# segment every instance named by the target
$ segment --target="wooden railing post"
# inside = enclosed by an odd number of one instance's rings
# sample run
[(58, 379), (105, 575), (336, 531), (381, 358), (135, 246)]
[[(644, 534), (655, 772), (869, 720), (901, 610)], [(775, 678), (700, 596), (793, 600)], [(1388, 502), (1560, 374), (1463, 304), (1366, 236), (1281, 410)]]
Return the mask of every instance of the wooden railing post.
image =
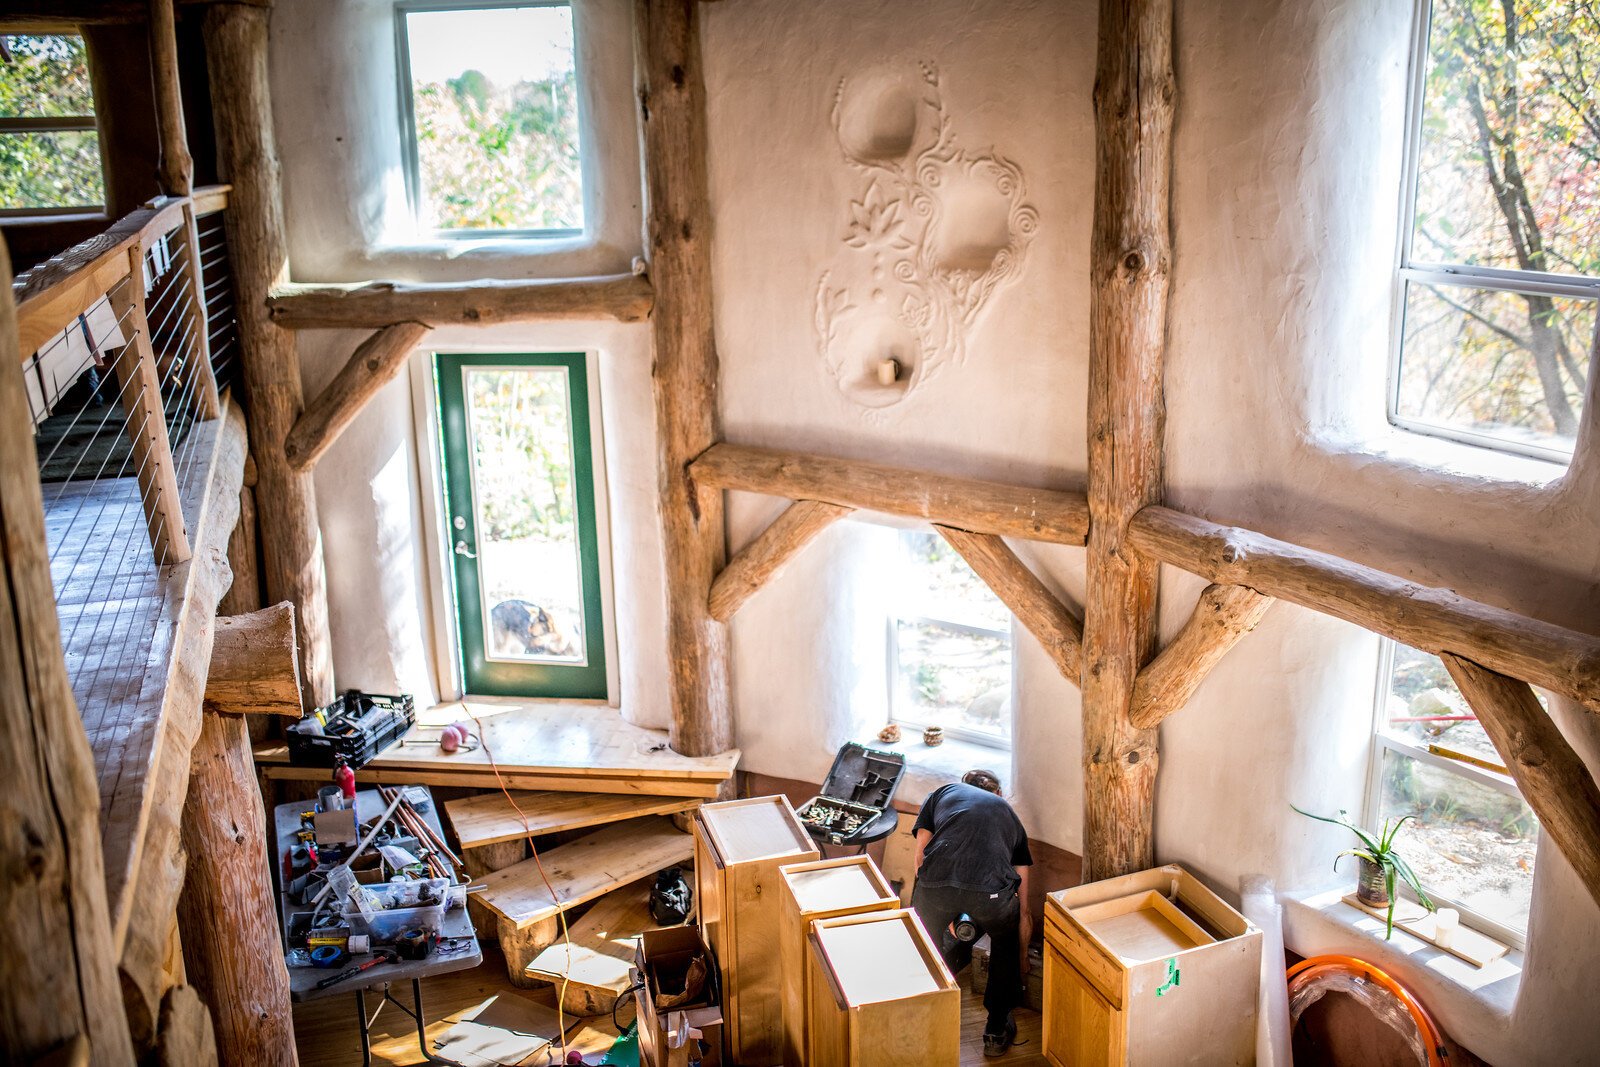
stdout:
[(145, 310), (142, 243), (136, 242), (129, 251), (130, 271), (127, 280), (112, 286), (108, 296), (126, 344), (112, 359), (132, 450), (131, 458), (152, 545), (158, 566), (188, 560), (190, 548), (180, 502), (175, 466), (164, 412), (160, 383)]

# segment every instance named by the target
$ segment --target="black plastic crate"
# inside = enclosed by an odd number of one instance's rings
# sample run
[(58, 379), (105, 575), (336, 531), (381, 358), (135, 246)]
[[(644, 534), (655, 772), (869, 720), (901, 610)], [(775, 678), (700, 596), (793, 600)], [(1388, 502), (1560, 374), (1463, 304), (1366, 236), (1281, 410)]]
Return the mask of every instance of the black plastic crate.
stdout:
[(819, 795), (800, 808), (797, 814), (814, 840), (837, 845), (862, 844), (877, 840), (891, 832), (897, 821), (886, 816), (905, 769), (905, 758), (902, 753), (873, 749), (851, 742), (841, 747)]
[(371, 694), (352, 689), (319, 711), (305, 716), (287, 729), (290, 764), (334, 768), (341, 756), (352, 769), (360, 768), (398, 740), (415, 722), (414, 700), (410, 695)]

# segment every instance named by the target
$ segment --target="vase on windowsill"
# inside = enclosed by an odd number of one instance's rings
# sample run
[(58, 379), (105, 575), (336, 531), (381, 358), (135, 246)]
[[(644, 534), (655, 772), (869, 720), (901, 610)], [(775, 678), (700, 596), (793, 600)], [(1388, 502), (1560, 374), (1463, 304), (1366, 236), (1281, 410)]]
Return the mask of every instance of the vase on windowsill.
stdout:
[(1387, 908), (1390, 903), (1384, 868), (1379, 864), (1366, 859), (1359, 859), (1356, 892), (1357, 899), (1363, 904), (1376, 909)]

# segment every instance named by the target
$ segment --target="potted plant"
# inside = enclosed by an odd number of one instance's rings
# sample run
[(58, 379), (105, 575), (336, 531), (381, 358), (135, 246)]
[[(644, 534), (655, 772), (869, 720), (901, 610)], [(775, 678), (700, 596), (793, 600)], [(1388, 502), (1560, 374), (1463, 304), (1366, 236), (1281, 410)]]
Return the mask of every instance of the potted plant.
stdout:
[(1356, 896), (1361, 902), (1375, 908), (1387, 907), (1385, 940), (1392, 937), (1398, 883), (1401, 879), (1411, 888), (1424, 908), (1432, 912), (1436, 907), (1424, 891), (1411, 867), (1393, 847), (1394, 840), (1403, 824), (1414, 817), (1410, 815), (1385, 820), (1379, 832), (1370, 832), (1351, 821), (1346, 811), (1340, 810), (1336, 817), (1319, 816), (1290, 805), (1293, 810), (1310, 818), (1347, 828), (1359, 839), (1361, 847), (1341, 851), (1334, 860), (1336, 870), (1338, 859), (1348, 856), (1357, 857), (1359, 865)]

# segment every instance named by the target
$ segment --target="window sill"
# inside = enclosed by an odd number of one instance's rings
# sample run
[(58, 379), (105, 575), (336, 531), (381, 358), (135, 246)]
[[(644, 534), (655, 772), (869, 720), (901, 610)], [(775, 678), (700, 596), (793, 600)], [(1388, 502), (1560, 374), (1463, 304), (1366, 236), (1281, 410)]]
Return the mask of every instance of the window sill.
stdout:
[(1387, 424), (1373, 435), (1332, 446), (1332, 450), (1356, 456), (1377, 458), (1410, 468), (1472, 483), (1492, 483), (1546, 490), (1562, 479), (1568, 470), (1566, 464), (1411, 431)]
[(894, 744), (883, 743), (873, 733), (857, 741), (866, 747), (904, 754), (906, 761), (906, 769), (895, 795), (896, 803), (920, 805), (928, 795), (941, 786), (959, 781), (966, 772), (975, 768), (988, 768), (996, 771), (1004, 781), (1012, 761), (1011, 750), (973, 743), (957, 738), (948, 738), (939, 746), (927, 746), (908, 728), (903, 728), (903, 740)]
[(1347, 886), (1331, 889), (1286, 893), (1282, 896), (1285, 944), (1301, 956), (1332, 954), (1352, 955), (1385, 971), (1416, 992), (1454, 1038), (1467, 1048), (1484, 1047), (1483, 1036), (1504, 1030), (1510, 1022), (1524, 968), (1524, 952), (1514, 949), (1481, 969), (1396, 928), (1392, 941), (1383, 939), (1384, 922), (1341, 902)]

